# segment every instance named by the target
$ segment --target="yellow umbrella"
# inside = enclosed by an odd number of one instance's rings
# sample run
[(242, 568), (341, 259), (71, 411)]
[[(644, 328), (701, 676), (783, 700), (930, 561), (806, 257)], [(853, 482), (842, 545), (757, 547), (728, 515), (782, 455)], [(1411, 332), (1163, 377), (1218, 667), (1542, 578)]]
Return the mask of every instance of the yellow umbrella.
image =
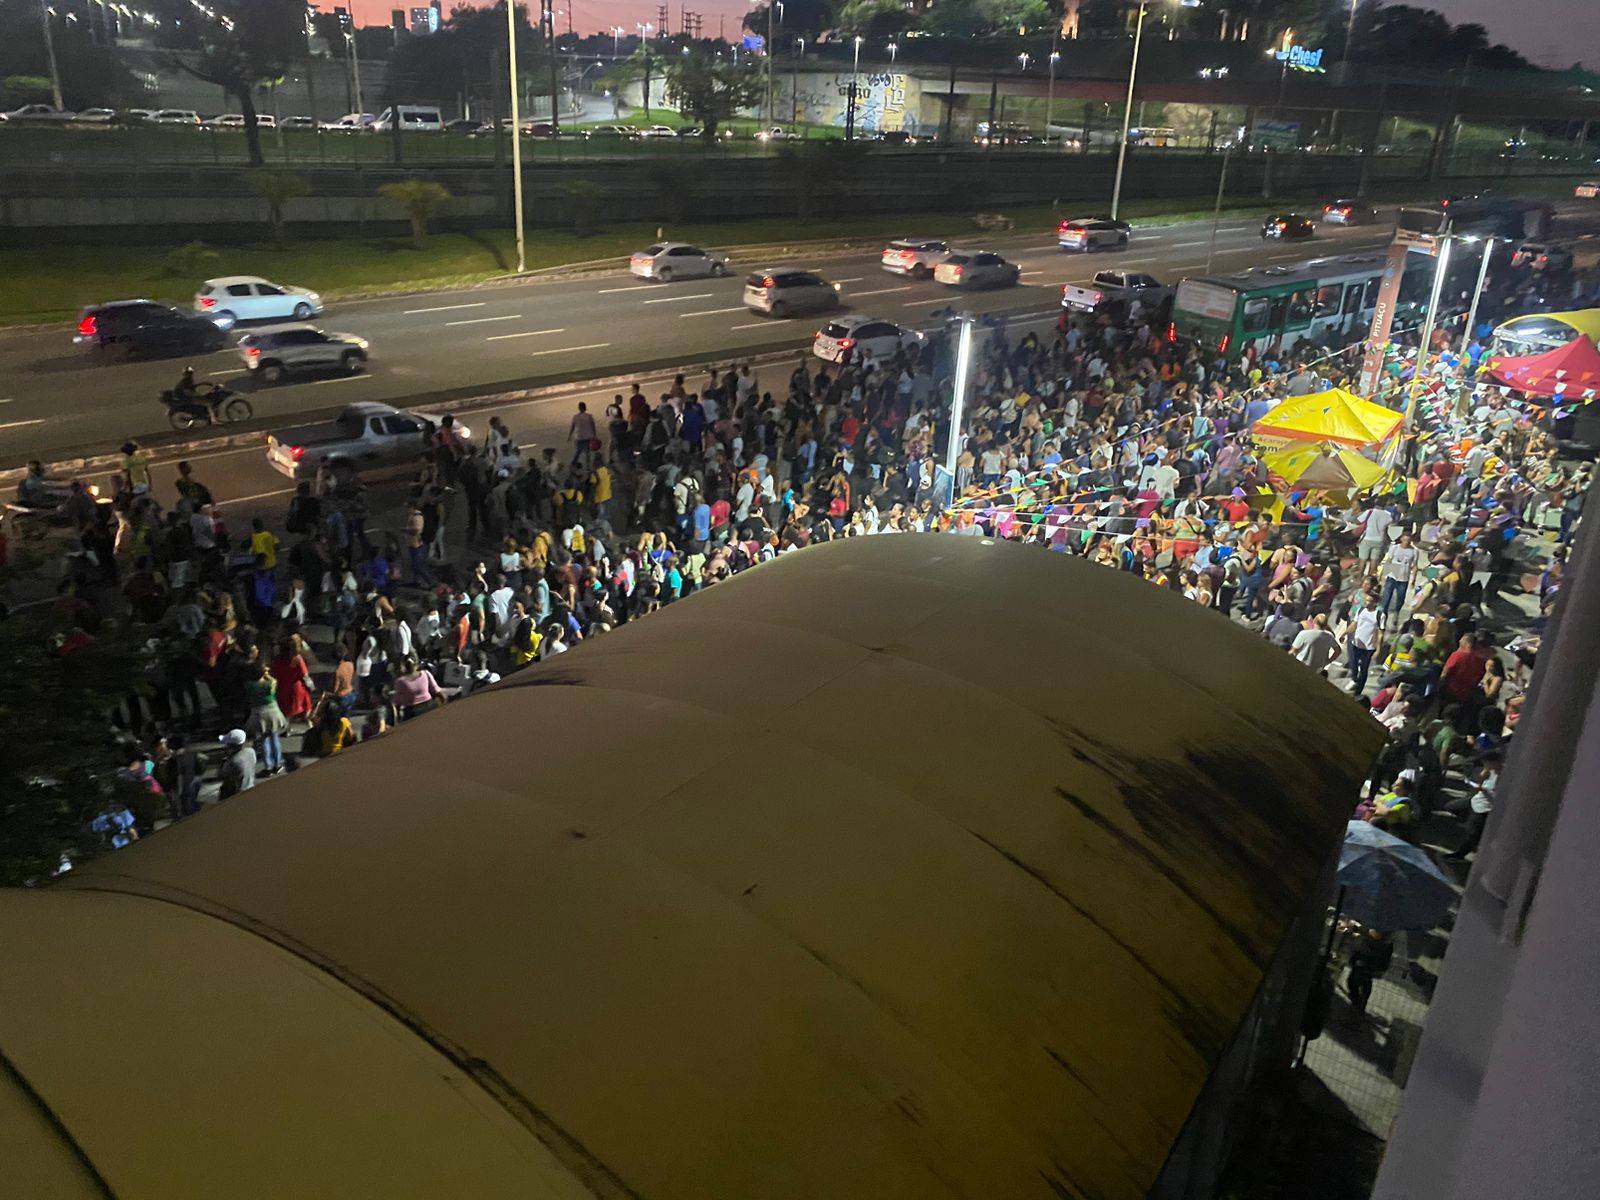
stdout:
[(1336, 491), (1366, 490), (1381, 481), (1387, 473), (1383, 467), (1345, 447), (1331, 445), (1315, 444), (1282, 449), (1264, 457), (1263, 462), (1268, 471), (1293, 489)]
[(1402, 422), (1404, 416), (1399, 412), (1361, 398), (1343, 389), (1333, 389), (1288, 400), (1258, 420), (1251, 429), (1253, 433), (1263, 438), (1290, 441), (1330, 442), (1354, 446), (1372, 445), (1386, 440)]

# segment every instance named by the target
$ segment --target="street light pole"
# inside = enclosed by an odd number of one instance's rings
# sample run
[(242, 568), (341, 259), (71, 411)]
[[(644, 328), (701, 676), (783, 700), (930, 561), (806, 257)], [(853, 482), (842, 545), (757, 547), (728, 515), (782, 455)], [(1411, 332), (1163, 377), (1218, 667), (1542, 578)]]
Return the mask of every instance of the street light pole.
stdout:
[(1487, 237), (1464, 329), (1462, 346), (1463, 352), (1472, 338), (1477, 313), (1486, 282), (1491, 257), (1497, 238)]
[(973, 335), (973, 318), (969, 315), (963, 314), (958, 320), (959, 326), (955, 378), (953, 384), (951, 419), (946, 458), (946, 469), (951, 481), (951, 503), (952, 509), (957, 498), (957, 461), (960, 453), (962, 421), (968, 387)]
[(1448, 265), (1453, 237), (1447, 235), (1440, 239), (1437, 249), (1438, 259), (1420, 339), (1416, 363), (1404, 410), (1404, 431), (1409, 434), (1414, 422), (1416, 404), (1426, 377), (1430, 358), (1430, 344), (1435, 325), (1437, 310)]
[[(365, 109), (361, 82), (358, 45), (353, 30), (346, 29), (345, 36), (349, 47), (355, 103), (355, 111), (359, 114), (365, 114)], [(391, 114), (394, 118), (394, 125), (397, 129), (401, 126), (397, 114)]]
[(767, 0), (767, 33), (764, 48), (766, 56), (766, 121), (770, 127), (775, 121), (775, 101), (773, 85), (772, 64), (774, 49), (774, 10), (776, 6), (776, 0)]
[(514, 221), (517, 255), (517, 273), (521, 275), (526, 270), (522, 163), (520, 145), (520, 90), (516, 44), (515, 4), (510, 0), (506, 0), (508, 24), (508, 65), (510, 84), (511, 141), (514, 203)]
[(1118, 216), (1127, 149), (1127, 145), (1136, 80), (1137, 69), (1142, 40), (1142, 30), (1147, 11), (1148, 0), (1140, 0), (1137, 18), (1135, 38), (1126, 94), (1124, 117), (1118, 149), (1118, 153), (1110, 215), (1114, 221)]
[(854, 55), (851, 82), (849, 88), (846, 130), (846, 141), (854, 141), (855, 123), (859, 85), (859, 62), (861, 46), (864, 38), (857, 34), (854, 38)]
[(1047, 145), (1050, 140), (1050, 128), (1052, 120), (1055, 79), (1056, 68), (1060, 55), (1059, 51), (1052, 49), (1049, 56), (1049, 80), (1047, 94), (1047, 102), (1044, 133)]
[(39, 0), (40, 14), (51, 82), (53, 107), (58, 111), (64, 110), (64, 104), (57, 61), (54, 48), (48, 0)]
[(1225, 148), (1221, 166), (1214, 210), (1213, 222), (1205, 270), (1208, 275), (1211, 271), (1217, 242), (1220, 221), (1220, 211), (1224, 195), (1227, 174), (1233, 143), (1229, 143)]
[(792, 124), (798, 125), (798, 70), (800, 61), (803, 57), (805, 42), (804, 37), (796, 37), (798, 52), (792, 65), (791, 78)]

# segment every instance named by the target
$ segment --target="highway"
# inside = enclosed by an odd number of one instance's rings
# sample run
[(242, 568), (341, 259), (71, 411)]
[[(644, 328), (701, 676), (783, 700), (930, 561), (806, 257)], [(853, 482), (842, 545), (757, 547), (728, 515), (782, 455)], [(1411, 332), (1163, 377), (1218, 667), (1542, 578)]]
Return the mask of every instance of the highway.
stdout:
[[(975, 312), (1054, 313), (1062, 284), (1086, 282), (1096, 270), (1117, 265), (1146, 270), (1168, 283), (1204, 270), (1212, 228), (1205, 222), (1138, 228), (1127, 250), (1086, 255), (1060, 251), (1052, 229), (972, 237), (962, 245), (997, 250), (1023, 267), (1022, 286), (1000, 291), (961, 294), (931, 281), (918, 282), (881, 270), (876, 250), (823, 255), (788, 261), (734, 262), (731, 277), (658, 283), (632, 278), (621, 261), (616, 272), (557, 281), (532, 281), (333, 304), (318, 323), (329, 330), (359, 334), (373, 342), (370, 371), (357, 376), (311, 377), (274, 386), (252, 386), (234, 348), (189, 359), (104, 363), (73, 344), (71, 326), (0, 333), (0, 466), (15, 466), (30, 458), (61, 459), (110, 450), (128, 438), (170, 433), (158, 395), (191, 362), (198, 376), (247, 390), (262, 430), (359, 399), (407, 405), (532, 387), (544, 383), (599, 377), (666, 364), (725, 363), (756, 352), (808, 346), (821, 321), (814, 316), (784, 320), (761, 317), (739, 303), (744, 274), (761, 267), (791, 266), (812, 269), (843, 286), (845, 309), (926, 328), (931, 311), (952, 303)], [(1388, 224), (1347, 229), (1320, 227), (1314, 241), (1286, 244), (1262, 242), (1258, 219), (1232, 219), (1218, 227), (1214, 270), (1223, 271), (1375, 248), (1390, 240)]]

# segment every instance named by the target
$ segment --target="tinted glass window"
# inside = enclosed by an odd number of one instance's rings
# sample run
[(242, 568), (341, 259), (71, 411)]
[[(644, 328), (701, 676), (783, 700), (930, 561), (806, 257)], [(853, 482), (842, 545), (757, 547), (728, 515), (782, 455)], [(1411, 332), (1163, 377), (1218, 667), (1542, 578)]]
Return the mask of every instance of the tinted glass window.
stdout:
[(228, 295), (235, 297), (247, 297), (251, 295), (251, 289), (249, 284), (236, 284), (234, 285), (229, 285), (226, 289)]
[(1265, 297), (1256, 297), (1245, 301), (1243, 311), (1243, 328), (1245, 332), (1259, 332), (1266, 329), (1269, 317), (1270, 301)]
[(660, 254), (663, 251), (664, 247), (660, 244), (649, 246), (644, 253), (651, 256), (655, 256)]
[(1364, 285), (1360, 283), (1353, 283), (1346, 286), (1343, 305), (1343, 313), (1349, 315), (1358, 311), (1361, 306), (1361, 300), (1364, 289)]
[(974, 260), (975, 264), (980, 265), (994, 265), (1000, 261), (997, 255), (989, 254), (978, 254)]
[(674, 248), (669, 251), (669, 256), (703, 256), (703, 252), (696, 248), (692, 247), (683, 246)]
[(1376, 306), (1377, 298), (1381, 283), (1381, 279), (1375, 278), (1367, 282), (1361, 308), (1372, 308)]
[(964, 265), (971, 261), (969, 256), (958, 254), (953, 254), (948, 256), (945, 262), (952, 265)]
[(1268, 327), (1273, 330), (1279, 330), (1283, 328), (1288, 308), (1289, 297), (1285, 296), (1271, 297), (1268, 321)]
[(1343, 287), (1339, 284), (1329, 284), (1318, 289), (1315, 299), (1315, 314), (1319, 317), (1334, 315), (1338, 312), (1343, 293)]
[(1303, 323), (1309, 320), (1313, 311), (1314, 293), (1312, 289), (1308, 288), (1292, 293), (1288, 299), (1287, 319), (1289, 323)]
[(285, 294), (282, 290), (269, 284), (259, 284), (254, 286), (257, 294), (265, 296), (281, 296)]
[(832, 322), (825, 326), (822, 332), (827, 336), (831, 338), (841, 338), (850, 336), (850, 330), (843, 325), (837, 322)]
[(893, 326), (883, 322), (869, 322), (856, 329), (856, 337), (861, 339), (883, 337), (893, 333)]
[(766, 276), (760, 273), (754, 273), (746, 277), (746, 285), (752, 287), (760, 288), (765, 286), (765, 282)]

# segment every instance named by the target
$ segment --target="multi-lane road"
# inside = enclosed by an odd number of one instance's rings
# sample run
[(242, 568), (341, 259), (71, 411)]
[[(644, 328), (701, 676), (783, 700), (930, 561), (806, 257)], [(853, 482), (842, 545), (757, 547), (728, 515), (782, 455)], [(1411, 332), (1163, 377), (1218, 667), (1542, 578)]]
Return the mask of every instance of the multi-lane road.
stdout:
[[(820, 321), (815, 317), (780, 320), (760, 317), (739, 303), (744, 275), (754, 268), (786, 265), (813, 269), (841, 285), (847, 310), (926, 327), (934, 310), (952, 303), (976, 312), (1047, 313), (1056, 309), (1062, 284), (1085, 282), (1098, 269), (1111, 266), (1139, 267), (1169, 282), (1204, 269), (1212, 239), (1208, 222), (1137, 228), (1127, 250), (1086, 255), (1061, 252), (1050, 229), (969, 239), (1005, 254), (1024, 269), (1021, 287), (970, 295), (882, 271), (876, 250), (820, 255), (784, 262), (734, 262), (731, 278), (653, 283), (630, 277), (621, 262), (616, 273), (555, 281), (536, 281), (333, 304), (320, 322), (326, 329), (359, 334), (372, 340), (371, 369), (358, 376), (306, 379), (273, 387), (252, 387), (233, 348), (190, 359), (100, 364), (73, 345), (71, 326), (0, 333), (0, 466), (15, 466), (30, 457), (58, 459), (111, 449), (124, 440), (167, 430), (159, 395), (189, 362), (200, 378), (248, 388), (261, 427), (361, 399), (405, 405), (531, 387), (543, 382), (597, 377), (669, 363), (725, 362), (759, 351), (808, 345)], [(1388, 243), (1391, 227), (1321, 228), (1315, 241), (1284, 245), (1261, 241), (1257, 220), (1229, 220), (1216, 231), (1215, 270), (1231, 270), (1372, 248)]]

